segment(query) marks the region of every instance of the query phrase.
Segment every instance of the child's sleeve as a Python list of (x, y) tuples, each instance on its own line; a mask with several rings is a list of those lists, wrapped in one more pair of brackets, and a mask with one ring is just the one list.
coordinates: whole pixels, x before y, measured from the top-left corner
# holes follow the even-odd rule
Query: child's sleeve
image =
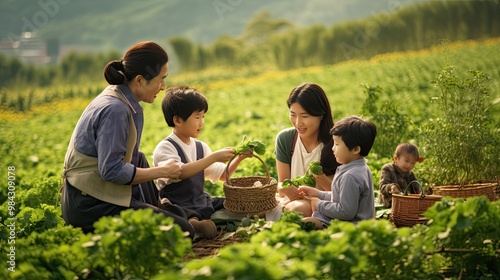
[[(210, 180), (212, 183), (216, 183), (220, 178), (226, 168), (226, 164), (224, 163), (218, 162), (214, 162), (214, 163), (208, 166), (204, 171), (204, 175), (206, 180)], [(211, 154), (212, 154), (212, 152), (210, 148), (206, 143), (202, 142), (202, 146), (204, 151), (204, 157), (206, 157)]]
[[(168, 160), (172, 160), (176, 161), (179, 165), (183, 165), (179, 156), (174, 146), (168, 141), (164, 139), (157, 145), (153, 153), (153, 166), (156, 167), (162, 166), (166, 164)], [(180, 179), (162, 178), (157, 178), (157, 188), (160, 189), (169, 184), (181, 181)]]
[(331, 191), (320, 191), (318, 195), (318, 198), (322, 200), (331, 201), (332, 195)]
[(317, 212), (331, 219), (338, 219), (346, 221), (349, 221), (354, 219), (357, 213), (359, 204), (360, 194), (361, 194), (360, 187), (360, 183), (355, 177), (351, 176), (344, 176), (340, 184), (341, 186), (331, 191), (338, 191), (338, 201), (328, 201), (322, 200), (318, 202), (317, 207)]
[(395, 178), (394, 180), (395, 175), (390, 165), (387, 164), (382, 167), (380, 175), (379, 186), (379, 203), (383, 204), (385, 208), (387, 208), (391, 206), (392, 195), (390, 192), (392, 183), (393, 184), (397, 184)]
[(177, 152), (175, 148), (168, 140), (164, 139), (156, 146), (154, 151), (153, 154), (153, 166), (157, 167), (158, 166), (162, 163), (170, 159), (172, 159), (176, 161), (177, 162), (181, 162), (181, 159)]
[(291, 137), (287, 134), (287, 130), (282, 130), (284, 131), (279, 132), (276, 138), (275, 143), (275, 151), (274, 149), (275, 158), (279, 161), (287, 164), (291, 164), (291, 148), (292, 144), (293, 136)]

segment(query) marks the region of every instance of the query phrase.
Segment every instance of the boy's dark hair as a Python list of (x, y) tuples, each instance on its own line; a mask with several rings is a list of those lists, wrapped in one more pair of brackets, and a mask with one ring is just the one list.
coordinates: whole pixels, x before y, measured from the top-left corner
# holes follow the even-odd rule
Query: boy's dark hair
[(373, 145), (376, 135), (376, 125), (372, 122), (361, 118), (356, 116), (350, 116), (344, 118), (337, 122), (334, 126), (330, 131), (330, 135), (340, 136), (347, 147), (351, 150), (358, 146), (360, 147), (360, 155), (367, 156)]
[(394, 155), (397, 157), (401, 156), (403, 153), (407, 153), (414, 156), (418, 159), (419, 157), (419, 153), (418, 149), (414, 144), (407, 142), (403, 143), (402, 143), (397, 146)]
[(205, 97), (199, 92), (195, 89), (184, 85), (170, 87), (166, 89), (165, 96), (162, 102), (162, 109), (165, 120), (169, 127), (174, 127), (174, 116), (178, 116), (185, 121), (190, 117), (193, 112), (198, 112), (205, 111), (205, 114), (208, 110), (208, 103)]

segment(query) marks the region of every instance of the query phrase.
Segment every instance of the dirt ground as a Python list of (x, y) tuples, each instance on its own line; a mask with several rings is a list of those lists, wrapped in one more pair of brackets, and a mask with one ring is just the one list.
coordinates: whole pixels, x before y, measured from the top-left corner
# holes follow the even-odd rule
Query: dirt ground
[(220, 249), (227, 245), (240, 242), (244, 240), (234, 232), (228, 232), (225, 229), (219, 230), (219, 234), (213, 239), (207, 239), (199, 237), (194, 239), (192, 245), (193, 254), (187, 255), (184, 260), (199, 259), (210, 256), (214, 257), (218, 256)]

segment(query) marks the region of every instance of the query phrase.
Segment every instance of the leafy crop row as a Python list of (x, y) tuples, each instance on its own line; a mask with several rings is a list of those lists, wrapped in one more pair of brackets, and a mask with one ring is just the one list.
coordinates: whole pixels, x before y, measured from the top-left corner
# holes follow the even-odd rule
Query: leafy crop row
[[(149, 210), (125, 211), (118, 217), (103, 218), (95, 224), (97, 231), (93, 234), (84, 234), (78, 229), (68, 226), (57, 225), (42, 231), (33, 231), (16, 241), (16, 258), (17, 266), (14, 272), (0, 272), (3, 279), (68, 279), (77, 277), (92, 279), (306, 279), (437, 279), (454, 276), (464, 279), (494, 279), (500, 277), (500, 235), (495, 227), (500, 220), (500, 201), (490, 202), (484, 197), (477, 197), (464, 201), (460, 199), (439, 201), (425, 214), (430, 220), (429, 225), (419, 225), (412, 228), (396, 228), (386, 220), (363, 221), (356, 225), (346, 222), (335, 221), (327, 229), (307, 231), (301, 228), (299, 213), (288, 211), (281, 220), (252, 234), (249, 241), (224, 247), (216, 258), (209, 257), (184, 261), (184, 257), (191, 252), (191, 242), (171, 220)], [(1, 254), (2, 263), (8, 262), (7, 254)], [(7, 228), (2, 225), (0, 229), (3, 235)], [(1, 246), (6, 247), (3, 237)]]

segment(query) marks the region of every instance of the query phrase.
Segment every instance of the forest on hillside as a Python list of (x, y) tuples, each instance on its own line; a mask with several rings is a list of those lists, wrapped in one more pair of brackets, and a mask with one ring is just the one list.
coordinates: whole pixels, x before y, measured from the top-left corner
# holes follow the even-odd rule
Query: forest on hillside
[(259, 14), (246, 25), (243, 35), (236, 37), (223, 36), (211, 45), (196, 44), (181, 36), (169, 39), (176, 55), (183, 70), (197, 70), (216, 65), (235, 66), (253, 65), (272, 61), (274, 65), (283, 70), (314, 65), (332, 64), (347, 60), (366, 59), (378, 54), (403, 51), (424, 49), (447, 41), (474, 40), (500, 36), (500, 5), (491, 1), (432, 1), (405, 7), (392, 13), (381, 13), (363, 19), (330, 26), (316, 25), (304, 28), (294, 28), (290, 22), (272, 18), (266, 13)]

